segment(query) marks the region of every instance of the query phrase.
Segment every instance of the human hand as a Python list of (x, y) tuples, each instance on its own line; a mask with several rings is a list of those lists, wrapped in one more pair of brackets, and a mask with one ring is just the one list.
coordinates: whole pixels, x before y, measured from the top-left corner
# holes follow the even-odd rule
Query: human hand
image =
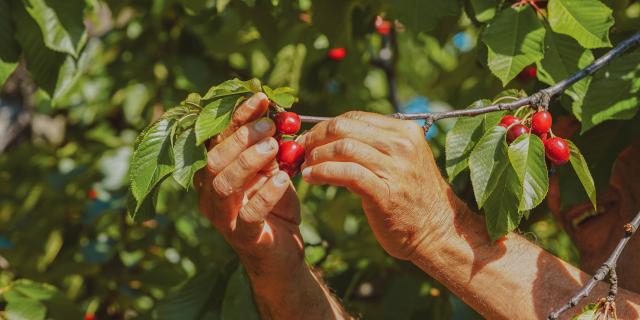
[(327, 184), (343, 186), (362, 196), (362, 204), (373, 231), (381, 245), (390, 255), (402, 259), (409, 259), (416, 247), (422, 243), (437, 240), (443, 228), (450, 228), (440, 222), (447, 220), (444, 216), (450, 212), (449, 187), (442, 177), (424, 136), (424, 132), (415, 122), (399, 120), (377, 114), (361, 112), (350, 112), (317, 125), (300, 139), (307, 153), (302, 173), (305, 180), (313, 184)]
[(292, 266), (303, 264), (303, 245), (299, 231), (300, 215), (299, 202), (288, 175), (278, 169), (275, 159), (278, 149), (278, 144), (274, 138), (275, 126), (269, 118), (260, 118), (268, 108), (268, 98), (262, 93), (257, 93), (240, 105), (234, 113), (230, 126), (210, 142), (207, 167), (199, 172), (196, 183), (200, 191), (199, 209), (211, 222), (238, 254), (250, 277), (269, 277), (269, 279), (251, 279), (262, 281), (275, 281), (279, 276), (288, 277)]

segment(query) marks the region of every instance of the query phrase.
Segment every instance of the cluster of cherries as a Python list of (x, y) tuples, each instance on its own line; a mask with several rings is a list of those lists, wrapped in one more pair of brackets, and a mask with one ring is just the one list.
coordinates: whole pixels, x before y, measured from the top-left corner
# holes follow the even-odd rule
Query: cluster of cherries
[(276, 158), (279, 165), (279, 169), (286, 172), (291, 178), (299, 172), (300, 166), (304, 160), (304, 156), (305, 152), (304, 147), (295, 141), (295, 136), (299, 131), (301, 127), (301, 121), (299, 115), (293, 112), (279, 112), (274, 117), (276, 128), (276, 139), (279, 145), (279, 150)]
[(570, 148), (566, 140), (562, 138), (553, 136), (550, 132), (552, 124), (552, 117), (550, 113), (546, 111), (540, 111), (533, 114), (530, 123), (530, 128), (524, 125), (524, 122), (518, 117), (511, 115), (507, 115), (502, 118), (499, 125), (507, 128), (507, 142), (510, 144), (522, 135), (531, 132), (540, 137), (544, 144), (546, 158), (552, 163), (556, 165), (562, 165), (568, 162), (570, 158)]

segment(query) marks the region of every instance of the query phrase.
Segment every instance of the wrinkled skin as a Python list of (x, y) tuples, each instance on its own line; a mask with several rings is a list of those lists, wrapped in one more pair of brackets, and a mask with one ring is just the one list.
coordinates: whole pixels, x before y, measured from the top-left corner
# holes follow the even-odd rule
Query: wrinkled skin
[(400, 259), (409, 259), (418, 244), (438, 236), (438, 224), (440, 208), (449, 205), (444, 197), (445, 183), (441, 178), (429, 146), (424, 138), (424, 132), (415, 122), (398, 120), (375, 114), (360, 112), (349, 112), (341, 116), (319, 124), (302, 137), (301, 141), (304, 145), (307, 154), (302, 173), (305, 180), (314, 184), (327, 184), (345, 186), (362, 196), (362, 205), (372, 229), (383, 248), (391, 255)]
[(243, 103), (234, 113), (231, 124), (228, 129), (214, 139), (210, 144), (207, 167), (199, 172), (196, 183), (200, 192), (199, 209), (212, 223), (239, 255), (250, 275), (270, 272), (298, 264), (303, 260), (303, 246), (298, 226), (300, 222), (299, 202), (287, 174), (278, 170), (275, 160), (279, 145), (273, 137), (276, 127), (270, 119), (262, 118), (268, 107), (268, 100), (264, 94), (259, 93)]

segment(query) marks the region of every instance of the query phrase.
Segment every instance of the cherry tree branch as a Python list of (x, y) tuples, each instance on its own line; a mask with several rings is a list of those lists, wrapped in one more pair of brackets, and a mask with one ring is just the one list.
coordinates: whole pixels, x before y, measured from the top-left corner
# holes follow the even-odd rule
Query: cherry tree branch
[[(530, 105), (533, 107), (547, 107), (551, 98), (563, 92), (575, 83), (588, 76), (591, 75), (632, 47), (640, 43), (640, 32), (621, 42), (616, 46), (605, 54), (597, 59), (591, 64), (568, 78), (535, 93), (530, 96), (509, 102), (495, 104), (480, 108), (456, 110), (443, 112), (414, 113), (410, 114), (404, 113), (395, 113), (390, 115), (390, 117), (403, 120), (426, 120), (425, 130), (435, 121), (443, 119), (477, 115), (504, 110), (514, 110), (523, 106)], [(332, 117), (325, 117), (300, 115), (301, 121), (308, 123), (315, 123), (330, 120)]]
[(561, 314), (577, 305), (580, 301), (588, 296), (596, 285), (599, 282), (605, 279), (605, 277), (613, 272), (611, 285), (612, 287), (609, 294), (612, 300), (617, 293), (617, 277), (615, 274), (615, 268), (619, 257), (631, 238), (636, 232), (640, 225), (640, 212), (638, 212), (634, 219), (629, 223), (624, 226), (625, 233), (610, 256), (596, 272), (593, 276), (582, 288), (577, 294), (570, 299), (570, 301), (558, 309), (550, 313), (547, 319), (557, 319)]

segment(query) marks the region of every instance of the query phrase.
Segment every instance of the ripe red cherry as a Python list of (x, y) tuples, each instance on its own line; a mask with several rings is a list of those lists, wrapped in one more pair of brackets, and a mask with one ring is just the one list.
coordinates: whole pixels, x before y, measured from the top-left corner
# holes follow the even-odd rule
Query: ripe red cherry
[(333, 60), (339, 61), (344, 59), (345, 58), (347, 53), (345, 48), (341, 47), (337, 47), (339, 48), (333, 48), (328, 51), (328, 57)]
[(568, 162), (570, 158), (570, 149), (568, 143), (563, 139), (558, 137), (548, 138), (545, 144), (545, 152), (546, 156), (553, 164), (558, 165), (562, 165)]
[(534, 114), (531, 121), (531, 129), (533, 133), (539, 136), (543, 134), (548, 132), (551, 127), (552, 123), (552, 117), (550, 113), (546, 111), (542, 111)]
[(94, 189), (90, 189), (87, 193), (87, 197), (91, 200), (92, 200), (96, 199), (98, 195), (96, 190)]
[(86, 313), (84, 317), (84, 320), (95, 320), (95, 315), (92, 313)]
[(507, 139), (508, 143), (511, 143), (517, 139), (521, 135), (529, 132), (529, 128), (521, 124), (514, 124), (507, 132)]
[(291, 135), (296, 133), (300, 130), (301, 122), (300, 117), (296, 113), (292, 112), (281, 112), (276, 114), (275, 121), (277, 132), (287, 135)]
[(384, 36), (388, 35), (391, 31), (392, 26), (390, 21), (389, 21), (382, 19), (378, 19), (380, 20), (376, 20), (376, 30), (379, 34)]
[(537, 74), (537, 70), (536, 66), (527, 66), (518, 74), (518, 78), (523, 81), (528, 81), (533, 79), (536, 78)]
[(504, 127), (506, 128), (510, 126), (512, 124), (516, 122), (520, 122), (521, 120), (521, 119), (515, 116), (511, 115), (505, 115), (501, 120), (499, 124), (499, 125)]
[(299, 168), (302, 163), (304, 159), (304, 147), (295, 141), (284, 141), (280, 143), (280, 147), (277, 156), (277, 161), (278, 161), (280, 170), (287, 172), (292, 178), (299, 170)]

